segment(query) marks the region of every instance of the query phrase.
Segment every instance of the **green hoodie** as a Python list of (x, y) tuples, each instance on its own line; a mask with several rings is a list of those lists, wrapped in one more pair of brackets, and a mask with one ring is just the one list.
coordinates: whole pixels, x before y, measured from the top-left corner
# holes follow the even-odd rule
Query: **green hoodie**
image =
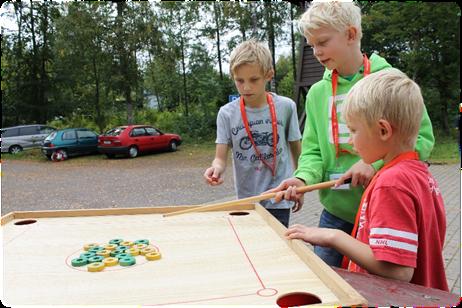
[[(332, 86), (331, 80), (332, 71), (326, 70), (322, 79), (311, 87), (306, 98), (306, 121), (302, 143), (302, 152), (299, 159), (298, 168), (294, 173), (295, 177), (303, 179), (307, 185), (330, 180), (329, 173), (344, 173), (361, 158), (357, 155), (348, 153), (341, 153), (336, 160), (335, 147), (332, 141), (331, 116)], [(355, 187), (348, 190), (340, 190), (324, 189), (319, 191), (320, 201), (328, 212), (350, 223), (354, 223), (355, 217), (364, 188), (360, 187)], [(353, 147), (347, 143), (349, 132), (341, 115), (342, 105), (346, 94), (355, 83), (363, 77), (363, 67), (350, 81), (339, 76), (338, 81), (337, 95), (335, 101), (337, 109), (337, 117), (339, 124), (339, 132), (340, 148), (351, 151)], [(416, 146), (416, 150), (421, 160), (428, 159), (434, 144), (434, 137), (431, 122), (425, 108)], [(371, 73), (387, 68), (392, 67), (385, 59), (374, 54), (370, 57)], [(383, 161), (377, 161), (373, 165), (376, 170), (380, 169), (383, 165)]]

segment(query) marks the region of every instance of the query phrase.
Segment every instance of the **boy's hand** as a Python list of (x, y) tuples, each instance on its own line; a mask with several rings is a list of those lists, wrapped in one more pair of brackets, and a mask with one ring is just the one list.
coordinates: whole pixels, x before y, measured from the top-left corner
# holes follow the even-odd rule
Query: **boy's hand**
[(312, 244), (313, 245), (328, 247), (332, 246), (333, 240), (335, 237), (335, 235), (338, 230), (334, 229), (325, 228), (309, 227), (297, 224), (292, 226), (286, 231), (285, 236), (289, 239), (299, 239)]
[(220, 168), (216, 167), (211, 167), (207, 169), (204, 174), (204, 177), (206, 181), (209, 185), (214, 186), (222, 184), (224, 181), (223, 177), (221, 176), (222, 172), (222, 171)]
[(292, 208), (292, 212), (294, 213), (298, 211), (302, 208), (304, 201), (303, 194), (296, 192), (296, 187), (300, 187), (305, 185), (303, 181), (297, 178), (290, 178), (285, 180), (278, 186), (263, 193), (263, 194), (276, 192), (277, 193), (274, 199), (276, 203), (280, 202), (283, 199), (292, 201), (296, 202)]
[(345, 179), (351, 178), (351, 186), (360, 186), (367, 187), (372, 179), (376, 172), (372, 165), (364, 163), (362, 160), (360, 160), (352, 166), (347, 172), (338, 179), (335, 185), (336, 187), (344, 183)]

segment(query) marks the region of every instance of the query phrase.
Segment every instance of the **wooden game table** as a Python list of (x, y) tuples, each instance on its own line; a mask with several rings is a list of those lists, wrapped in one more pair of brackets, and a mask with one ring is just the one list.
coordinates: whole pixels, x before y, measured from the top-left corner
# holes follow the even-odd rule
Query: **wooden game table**
[[(104, 304), (156, 306), (161, 305), (217, 305), (222, 304), (247, 305), (298, 306), (315, 303), (333, 306), (365, 305), (367, 301), (332, 269), (323, 262), (300, 240), (287, 241), (284, 237), (285, 228), (260, 205), (248, 204), (231, 208), (166, 217), (161, 214), (188, 208), (183, 207), (107, 209), (25, 212), (13, 212), (1, 218), (4, 260), (3, 277), (4, 289), (2, 303), (7, 306), (26, 305), (75, 305)], [(90, 272), (84, 267), (73, 267), (70, 262), (83, 252), (83, 245), (90, 243), (106, 243), (113, 238), (121, 238), (125, 240), (148, 239), (162, 255), (161, 260), (149, 261), (138, 255), (136, 265), (107, 267), (102, 272)]]

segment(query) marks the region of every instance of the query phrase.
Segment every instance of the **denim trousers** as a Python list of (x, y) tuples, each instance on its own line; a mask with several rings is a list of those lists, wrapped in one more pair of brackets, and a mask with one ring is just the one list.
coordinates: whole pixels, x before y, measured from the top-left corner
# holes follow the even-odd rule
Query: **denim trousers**
[(277, 219), (286, 227), (288, 227), (289, 222), (290, 214), (291, 209), (266, 209)]
[[(331, 214), (324, 209), (321, 214), (319, 225), (320, 228), (327, 228), (338, 229), (343, 231), (349, 234), (351, 234), (354, 225), (346, 221)], [(315, 246), (314, 249), (315, 254), (321, 258), (324, 262), (331, 266), (340, 267), (344, 256), (332, 248), (317, 246)]]

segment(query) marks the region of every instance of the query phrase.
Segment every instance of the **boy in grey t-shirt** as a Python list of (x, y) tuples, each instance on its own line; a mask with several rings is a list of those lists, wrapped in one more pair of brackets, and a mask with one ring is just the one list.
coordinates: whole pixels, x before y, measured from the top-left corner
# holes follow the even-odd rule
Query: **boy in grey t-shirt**
[[(301, 134), (300, 134), (295, 103), (291, 99), (271, 93), (265, 91), (266, 83), (270, 81), (274, 74), (271, 55), (268, 48), (261, 43), (252, 40), (241, 43), (232, 53), (230, 59), (230, 71), (241, 97), (221, 107), (218, 114), (217, 124), (216, 154), (211, 167), (205, 171), (204, 176), (207, 182), (212, 186), (222, 184), (229, 149), (232, 149), (234, 173), (234, 180), (238, 198), (243, 198), (258, 195), (270, 189), (278, 186), (283, 180), (292, 176), (294, 168), (297, 168), (297, 162), (301, 150), (300, 145)], [(288, 226), (290, 213), (291, 202), (285, 200), (279, 203), (275, 203), (271, 200), (265, 200), (260, 203), (277, 218), (283, 225)], [(300, 204), (295, 204), (292, 208), (294, 212), (300, 210)]]

